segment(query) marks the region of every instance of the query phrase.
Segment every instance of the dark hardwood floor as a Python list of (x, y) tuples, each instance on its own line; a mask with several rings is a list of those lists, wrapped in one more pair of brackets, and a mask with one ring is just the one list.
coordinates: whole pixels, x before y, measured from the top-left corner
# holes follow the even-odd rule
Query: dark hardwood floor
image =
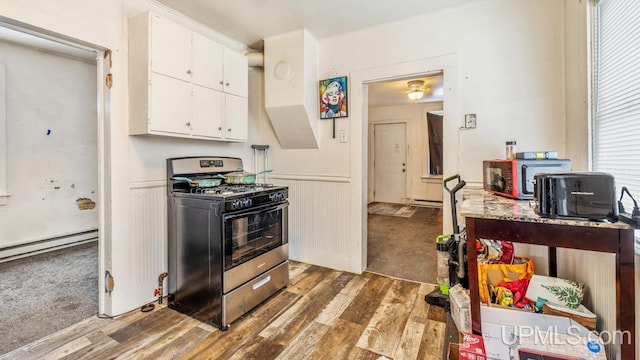
[(156, 309), (148, 313), (137, 311), (112, 319), (90, 318), (59, 332), (1, 356), (0, 359), (258, 359), (441, 359), (443, 351), (446, 315), (442, 308), (428, 305), (424, 300), (424, 295), (432, 290), (433, 285), (406, 281), (369, 273), (359, 275), (292, 261), (290, 268), (291, 284), (233, 323), (229, 330), (225, 332), (168, 308), (156, 305)]

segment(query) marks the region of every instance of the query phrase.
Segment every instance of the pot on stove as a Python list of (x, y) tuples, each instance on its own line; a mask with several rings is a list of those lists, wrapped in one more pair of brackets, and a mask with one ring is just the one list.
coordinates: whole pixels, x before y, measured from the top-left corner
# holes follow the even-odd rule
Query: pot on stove
[(272, 169), (266, 170), (261, 171), (257, 173), (253, 173), (247, 172), (241, 169), (237, 169), (239, 170), (223, 175), (218, 176), (225, 178), (225, 183), (235, 185), (246, 185), (255, 184), (256, 176), (260, 174), (272, 172)]
[(204, 188), (215, 187), (221, 185), (222, 181), (222, 179), (200, 179), (194, 180), (187, 177), (172, 177), (172, 180), (183, 181), (188, 182), (191, 187), (200, 188)]

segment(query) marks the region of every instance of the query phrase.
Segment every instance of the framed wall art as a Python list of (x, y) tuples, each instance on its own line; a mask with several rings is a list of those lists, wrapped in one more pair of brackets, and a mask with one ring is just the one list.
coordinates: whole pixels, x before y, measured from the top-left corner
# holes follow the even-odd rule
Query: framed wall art
[(331, 119), (348, 117), (348, 101), (347, 78), (348, 77), (344, 76), (319, 81), (319, 91), (320, 119)]

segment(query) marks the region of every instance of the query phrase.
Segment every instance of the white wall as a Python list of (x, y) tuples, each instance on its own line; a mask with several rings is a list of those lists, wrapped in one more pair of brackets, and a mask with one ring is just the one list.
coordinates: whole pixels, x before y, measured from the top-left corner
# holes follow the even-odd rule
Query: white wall
[(566, 110), (566, 158), (572, 159), (572, 171), (589, 171), (589, 124), (590, 120), (588, 104), (589, 94), (589, 72), (590, 56), (588, 45), (590, 39), (587, 24), (589, 2), (581, 2), (577, 0), (565, 1), (565, 82)]
[[(333, 176), (350, 182), (349, 243), (344, 246), (350, 253), (361, 252), (362, 256), (355, 263), (339, 264), (341, 268), (361, 270), (366, 267), (366, 250), (363, 245), (366, 234), (366, 175), (367, 171), (366, 96), (364, 85), (370, 82), (438, 70), (432, 64), (447, 64), (449, 72), (445, 72), (445, 121), (444, 175), (460, 173), (467, 182), (479, 182), (481, 178), (481, 160), (504, 157), (504, 141), (517, 140), (519, 150), (557, 150), (561, 156), (565, 156), (564, 25), (564, 2), (555, 0), (488, 0), (410, 18), (397, 22), (319, 40), (319, 78), (326, 78), (335, 73), (350, 76), (350, 118), (337, 120), (337, 133), (344, 129), (348, 131), (349, 145), (331, 138), (331, 121), (321, 122), (318, 129), (320, 148), (316, 150), (284, 150), (274, 147), (272, 156), (291, 177)], [(474, 130), (458, 131), (465, 113), (477, 113), (478, 125)], [(448, 202), (445, 198), (444, 229), (450, 229)], [(331, 260), (320, 255), (311, 262), (323, 264)], [(264, 135), (270, 144), (275, 135), (270, 133)], [(314, 224), (314, 219), (308, 218), (308, 226)]]
[[(504, 157), (504, 141), (517, 140), (519, 150), (553, 149), (564, 155), (564, 71), (563, 2), (555, 0), (523, 0), (519, 1), (501, 0), (488, 0), (408, 19), (400, 22), (326, 39), (320, 43), (320, 74), (336, 69), (339, 73), (449, 54), (457, 54), (459, 59), (460, 113), (476, 113), (478, 117), (478, 129), (460, 132), (460, 169), (448, 169), (447, 174), (459, 170), (465, 179), (478, 182), (481, 178), (481, 159)], [(462, 125), (462, 118), (448, 120)], [(358, 103), (352, 103), (353, 109), (358, 110)], [(349, 51), (358, 48), (357, 52)]]
[(0, 248), (68, 235), (98, 228), (98, 208), (80, 210), (77, 203), (78, 198), (87, 198), (94, 202), (98, 201), (97, 195), (98, 177), (97, 153), (96, 64), (77, 59), (37, 50), (27, 46), (0, 40), (0, 64), (4, 64), (7, 70), (6, 93), (6, 130), (7, 148), (6, 156), (7, 190), (11, 195), (6, 205), (0, 207)]

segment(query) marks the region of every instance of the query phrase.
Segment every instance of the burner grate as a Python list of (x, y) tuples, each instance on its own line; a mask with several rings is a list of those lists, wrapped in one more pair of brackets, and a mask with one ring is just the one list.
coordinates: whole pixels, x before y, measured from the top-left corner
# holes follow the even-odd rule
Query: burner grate
[(248, 193), (273, 189), (277, 185), (258, 183), (245, 185), (231, 184), (223, 184), (213, 187), (173, 187), (173, 192), (176, 193), (185, 192), (197, 195), (208, 196), (214, 196), (218, 195), (222, 196), (227, 195), (244, 193)]

